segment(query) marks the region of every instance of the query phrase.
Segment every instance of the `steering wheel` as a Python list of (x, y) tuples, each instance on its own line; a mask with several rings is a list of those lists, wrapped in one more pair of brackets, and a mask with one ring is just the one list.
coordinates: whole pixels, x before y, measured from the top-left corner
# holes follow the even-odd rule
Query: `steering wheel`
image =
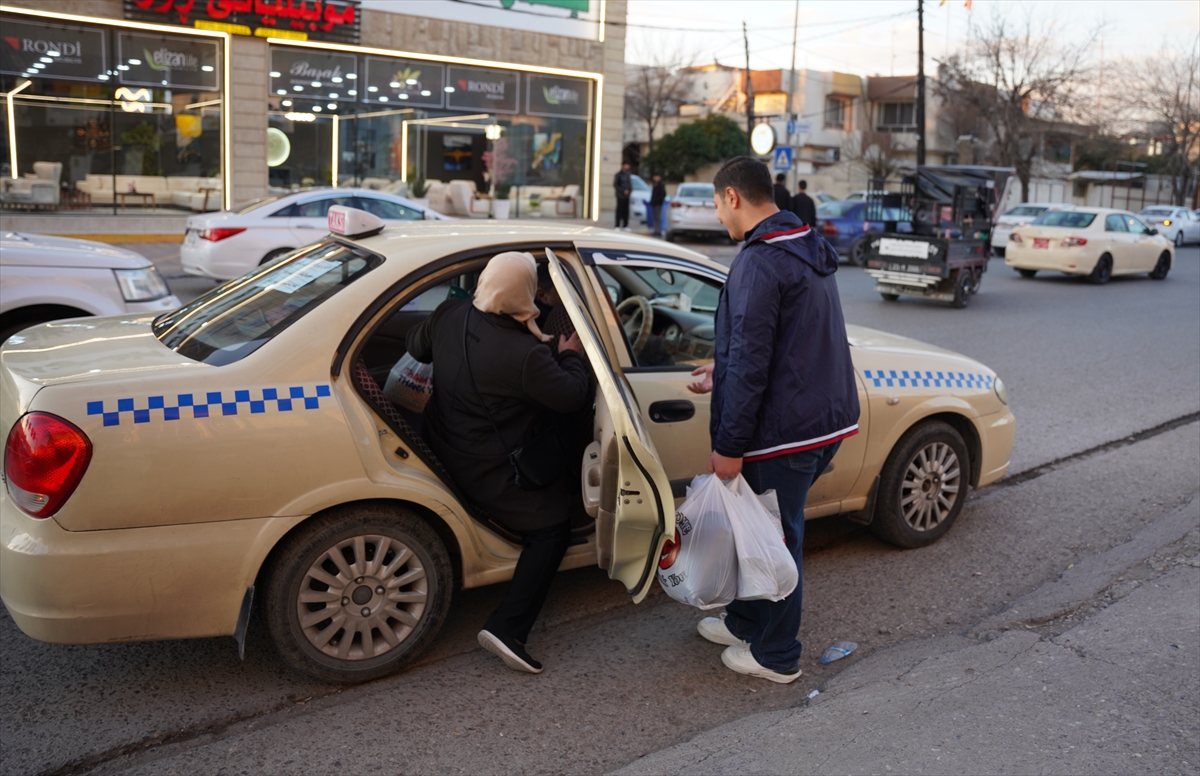
[(621, 302), (616, 309), (618, 316), (622, 323), (622, 327), (634, 353), (639, 353), (645, 346), (651, 334), (654, 316), (653, 308), (645, 297), (638, 295), (633, 295)]

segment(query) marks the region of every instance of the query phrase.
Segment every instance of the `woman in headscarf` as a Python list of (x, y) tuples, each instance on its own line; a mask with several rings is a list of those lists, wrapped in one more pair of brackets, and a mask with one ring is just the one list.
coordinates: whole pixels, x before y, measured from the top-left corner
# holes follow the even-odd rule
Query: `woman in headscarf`
[(481, 273), (473, 301), (449, 298), (407, 336), (407, 351), (418, 361), (435, 364), (432, 396), (424, 412), (424, 433), (429, 445), (462, 490), (501, 524), (524, 537), (524, 545), (510, 585), (499, 607), (490, 615), (479, 635), (479, 643), (515, 670), (541, 673), (541, 664), (530, 656), (524, 647), (569, 543), (571, 502), (578, 500), (568, 474), (540, 490), (520, 488), (508, 453), (532, 441), (559, 414), (576, 413), (592, 402), (589, 370), (582, 357), (578, 336), (559, 337), (556, 356), (536, 323), (537, 266), (529, 253), (505, 252), (492, 258)]

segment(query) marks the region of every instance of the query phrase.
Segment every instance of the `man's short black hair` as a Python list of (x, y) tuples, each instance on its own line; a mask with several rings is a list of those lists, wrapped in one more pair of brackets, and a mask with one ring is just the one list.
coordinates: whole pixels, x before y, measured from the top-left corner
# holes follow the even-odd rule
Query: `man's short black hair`
[(786, 173), (778, 173), (775, 178), (776, 182), (780, 183), (784, 183), (786, 180)]
[(750, 204), (757, 205), (774, 201), (772, 180), (769, 171), (763, 162), (748, 156), (738, 156), (727, 161), (716, 174), (713, 182), (716, 192), (724, 198), (724, 189), (732, 188)]
[(807, 184), (806, 180), (800, 180), (798, 183), (798, 187), (800, 190), (804, 190), (807, 188)]

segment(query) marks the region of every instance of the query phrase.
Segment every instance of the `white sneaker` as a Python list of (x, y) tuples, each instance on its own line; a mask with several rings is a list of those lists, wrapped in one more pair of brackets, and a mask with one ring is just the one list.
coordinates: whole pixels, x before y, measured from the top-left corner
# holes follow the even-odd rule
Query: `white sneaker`
[(798, 669), (794, 674), (785, 674), (768, 669), (760, 665), (752, 655), (748, 644), (740, 644), (727, 647), (723, 652), (721, 658), (725, 666), (738, 673), (764, 679), (783, 684), (790, 683), (799, 678), (802, 672)]
[(711, 642), (726, 646), (744, 645), (746, 643), (735, 636), (727, 627), (724, 620), (724, 613), (719, 617), (707, 617), (698, 622), (697, 629), (699, 635)]

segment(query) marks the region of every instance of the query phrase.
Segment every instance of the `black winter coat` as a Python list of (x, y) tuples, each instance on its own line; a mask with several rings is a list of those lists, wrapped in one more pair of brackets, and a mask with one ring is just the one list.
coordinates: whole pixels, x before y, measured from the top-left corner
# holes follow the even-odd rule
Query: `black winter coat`
[(799, 192), (791, 199), (791, 211), (806, 225), (815, 227), (817, 219), (815, 201), (804, 192)]
[(776, 206), (781, 210), (785, 211), (790, 209), (791, 201), (790, 193), (785, 185), (778, 182), (774, 184), (773, 193)]
[[(518, 532), (547, 528), (567, 520), (573, 500), (579, 500), (573, 488), (571, 470), (556, 484), (538, 491), (521, 490), (516, 484), (508, 453), (523, 444), (554, 420), (555, 413), (575, 413), (587, 407), (592, 398), (588, 368), (581, 356), (570, 350), (553, 357), (549, 347), (535, 338), (525, 325), (506, 315), (486, 313), (473, 308), (470, 300), (452, 299), (444, 301), (424, 322), (409, 331), (406, 349), (417, 361), (434, 364), (432, 396), (424, 412), (423, 436), (461, 489), (506, 527)], [(477, 394), (464, 361), (464, 327), (469, 315), (468, 354)], [(498, 437), (480, 401), (481, 395), (500, 433)]]

